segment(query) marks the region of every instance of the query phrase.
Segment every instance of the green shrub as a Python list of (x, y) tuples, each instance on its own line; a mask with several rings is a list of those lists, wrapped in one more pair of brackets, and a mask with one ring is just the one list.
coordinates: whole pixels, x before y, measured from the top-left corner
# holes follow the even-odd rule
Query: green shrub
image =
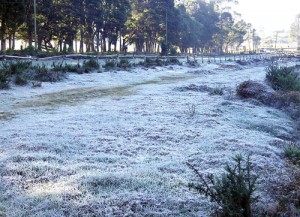
[(34, 79), (39, 81), (46, 82), (55, 82), (61, 80), (63, 77), (63, 73), (56, 71), (51, 70), (48, 68), (47, 68), (45, 64), (40, 65), (42, 66), (38, 65), (33, 67), (35, 74)]
[(22, 54), (27, 55), (29, 55), (34, 56), (36, 53), (35, 48), (32, 46), (28, 46), (28, 47), (22, 50)]
[(116, 67), (117, 65), (116, 61), (114, 60), (106, 60), (105, 63), (104, 68), (107, 69), (111, 69)]
[(251, 174), (252, 168), (252, 164), (249, 156), (243, 165), (243, 157), (240, 155), (236, 155), (233, 159), (235, 163), (234, 167), (230, 167), (227, 163), (225, 168), (226, 172), (219, 177), (214, 177), (213, 175), (209, 175), (205, 176), (198, 171), (193, 165), (187, 163), (188, 167), (193, 170), (195, 174), (200, 181), (200, 183), (190, 183), (189, 187), (194, 189), (198, 191), (199, 193), (209, 197), (212, 201), (218, 204), (222, 209), (221, 215), (225, 217), (251, 217), (251, 204), (257, 201), (258, 198), (253, 196), (254, 191), (256, 190), (255, 186), (256, 184), (257, 176)]
[(266, 70), (267, 72), (266, 77), (267, 79), (275, 90), (286, 91), (300, 91), (300, 82), (298, 78), (298, 74), (294, 72), (295, 67), (281, 67), (276, 64), (271, 64)]
[(27, 81), (22, 75), (18, 74), (17, 74), (14, 81), (15, 84), (18, 85), (22, 86), (27, 84), (28, 82)]
[(125, 69), (131, 67), (131, 65), (129, 61), (130, 60), (123, 59), (121, 60), (120, 61), (117, 65), (119, 67)]
[(300, 146), (298, 144), (294, 143), (289, 143), (291, 144), (286, 145), (284, 150), (285, 154), (285, 155), (289, 160), (295, 164), (300, 164)]
[(190, 66), (194, 67), (198, 66), (198, 64), (197, 60), (189, 60), (188, 58), (187, 64)]
[(223, 95), (224, 93), (224, 92), (223, 88), (215, 87), (217, 88), (210, 88), (209, 92), (211, 96), (212, 95)]
[(0, 68), (0, 89), (8, 89), (9, 87), (10, 76), (11, 76), (9, 71), (4, 68)]
[(167, 61), (167, 64), (170, 64), (181, 65), (181, 63), (177, 58), (173, 57), (171, 59), (170, 57)]
[(32, 63), (31, 61), (17, 61), (15, 62), (10, 62), (9, 65), (11, 72), (12, 75), (16, 74), (17, 76), (17, 74), (21, 74), (27, 70), (31, 67)]
[(100, 68), (100, 65), (96, 59), (90, 58), (92, 59), (87, 60), (89, 61), (84, 61), (83, 63), (83, 67), (89, 70), (95, 70)]

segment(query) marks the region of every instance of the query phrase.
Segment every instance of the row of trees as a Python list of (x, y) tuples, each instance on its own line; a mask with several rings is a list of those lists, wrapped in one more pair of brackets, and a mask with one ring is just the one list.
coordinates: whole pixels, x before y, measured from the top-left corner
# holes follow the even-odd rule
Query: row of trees
[[(37, 6), (36, 18), (37, 22), (37, 39), (36, 43), (39, 50), (50, 50), (55, 48), (60, 51), (101, 52), (121, 50), (128, 45), (134, 45), (137, 52), (155, 52), (159, 51), (166, 52), (172, 48), (179, 48), (181, 52), (186, 52), (191, 49), (198, 51), (206, 50), (219, 52), (226, 51), (230, 48), (238, 48), (247, 38), (251, 38), (254, 34), (249, 34), (251, 26), (230, 10), (228, 6), (234, 0), (215, 0), (208, 3), (203, 0), (187, 0), (180, 4), (175, 4), (174, 0), (36, 0)], [(34, 0), (0, 0), (0, 30), (1, 50), (14, 49), (16, 39), (24, 40), (31, 47), (34, 42)]]

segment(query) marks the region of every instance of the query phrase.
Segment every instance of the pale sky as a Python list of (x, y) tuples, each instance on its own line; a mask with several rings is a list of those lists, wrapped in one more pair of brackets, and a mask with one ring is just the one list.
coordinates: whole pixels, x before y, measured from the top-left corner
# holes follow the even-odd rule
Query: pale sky
[(245, 21), (250, 23), (259, 31), (264, 30), (265, 34), (272, 34), (272, 32), (277, 31), (284, 30), (289, 31), (291, 25), (294, 21), (297, 14), (300, 14), (300, 0), (239, 0), (239, 4), (237, 6), (237, 12), (241, 13), (242, 17)]

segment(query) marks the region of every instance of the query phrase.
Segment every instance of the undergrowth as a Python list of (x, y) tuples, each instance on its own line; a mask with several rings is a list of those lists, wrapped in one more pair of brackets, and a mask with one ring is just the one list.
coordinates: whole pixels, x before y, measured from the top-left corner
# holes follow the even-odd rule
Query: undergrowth
[(292, 142), (286, 145), (284, 150), (285, 154), (285, 155), (291, 162), (295, 164), (300, 165), (300, 146), (297, 144)]
[(281, 91), (300, 91), (300, 81), (298, 77), (298, 73), (295, 72), (295, 67), (291, 67), (283, 66), (284, 67), (279, 66), (275, 63), (272, 63), (266, 70), (267, 72), (266, 77), (273, 89)]
[(187, 163), (188, 166), (194, 173), (199, 180), (199, 183), (190, 183), (189, 187), (210, 198), (212, 202), (218, 204), (221, 209), (221, 216), (226, 217), (248, 217), (252, 216), (251, 205), (256, 202), (259, 198), (253, 196), (256, 189), (256, 183), (258, 176), (252, 174), (252, 164), (249, 155), (245, 163), (242, 155), (236, 155), (233, 159), (235, 163), (234, 167), (226, 163), (225, 170), (226, 172), (221, 175), (222, 176), (216, 177), (211, 174), (207, 175), (203, 175), (193, 164)]

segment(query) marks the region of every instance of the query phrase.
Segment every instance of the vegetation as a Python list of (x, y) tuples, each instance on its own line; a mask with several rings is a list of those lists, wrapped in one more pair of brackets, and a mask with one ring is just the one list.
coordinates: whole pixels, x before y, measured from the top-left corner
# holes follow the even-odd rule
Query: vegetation
[(229, 164), (226, 164), (225, 169), (226, 173), (224, 173), (219, 177), (214, 177), (214, 175), (209, 175), (205, 176), (198, 171), (194, 166), (188, 163), (189, 168), (193, 170), (195, 174), (200, 181), (200, 183), (190, 183), (189, 187), (198, 191), (199, 193), (209, 197), (212, 201), (218, 204), (222, 209), (222, 216), (231, 217), (248, 217), (252, 216), (251, 209), (251, 205), (259, 198), (252, 196), (256, 189), (255, 187), (258, 176), (252, 174), (252, 164), (249, 156), (244, 164), (242, 155), (238, 155), (233, 158), (235, 164), (232, 168)]
[[(16, 39), (22, 39), (29, 45), (18, 54), (24, 54), (42, 56), (49, 55), (43, 51), (56, 54), (60, 52), (66, 53), (79, 52), (114, 52), (118, 50), (126, 53), (128, 44), (134, 45), (136, 52), (156, 52), (161, 51), (163, 55), (169, 54), (174, 55), (178, 50), (185, 53), (189, 50), (198, 51), (221, 52), (226, 51), (230, 48), (236, 48), (240, 46), (251, 26), (241, 19), (235, 20), (230, 8), (231, 0), (220, 0), (207, 2), (203, 0), (187, 0), (177, 6), (173, 0), (90, 0), (67, 0), (63, 1), (47, 0), (36, 1), (37, 13), (37, 33), (35, 41), (34, 28), (34, 6), (32, 0), (24, 0), (22, 1), (8, 1), (0, 5), (0, 19), (1, 25), (0, 32), (1, 50), (14, 53)], [(79, 41), (78, 45), (74, 46), (74, 41)], [(38, 47), (36, 51), (34, 46), (35, 42)], [(224, 3), (228, 3), (224, 9)]]
[(295, 67), (291, 67), (283, 66), (284, 67), (279, 66), (275, 63), (272, 63), (267, 69), (267, 73), (266, 77), (267, 79), (275, 90), (284, 91), (300, 91), (300, 81), (298, 77), (298, 73), (294, 72)]
[(223, 95), (224, 93), (224, 89), (219, 87), (214, 87), (216, 88), (210, 88), (209, 92), (211, 96), (212, 95)]
[(300, 164), (300, 146), (298, 144), (294, 143), (288, 143), (290, 144), (286, 145), (285, 149), (284, 152), (285, 150), (285, 155), (289, 160), (295, 164)]

